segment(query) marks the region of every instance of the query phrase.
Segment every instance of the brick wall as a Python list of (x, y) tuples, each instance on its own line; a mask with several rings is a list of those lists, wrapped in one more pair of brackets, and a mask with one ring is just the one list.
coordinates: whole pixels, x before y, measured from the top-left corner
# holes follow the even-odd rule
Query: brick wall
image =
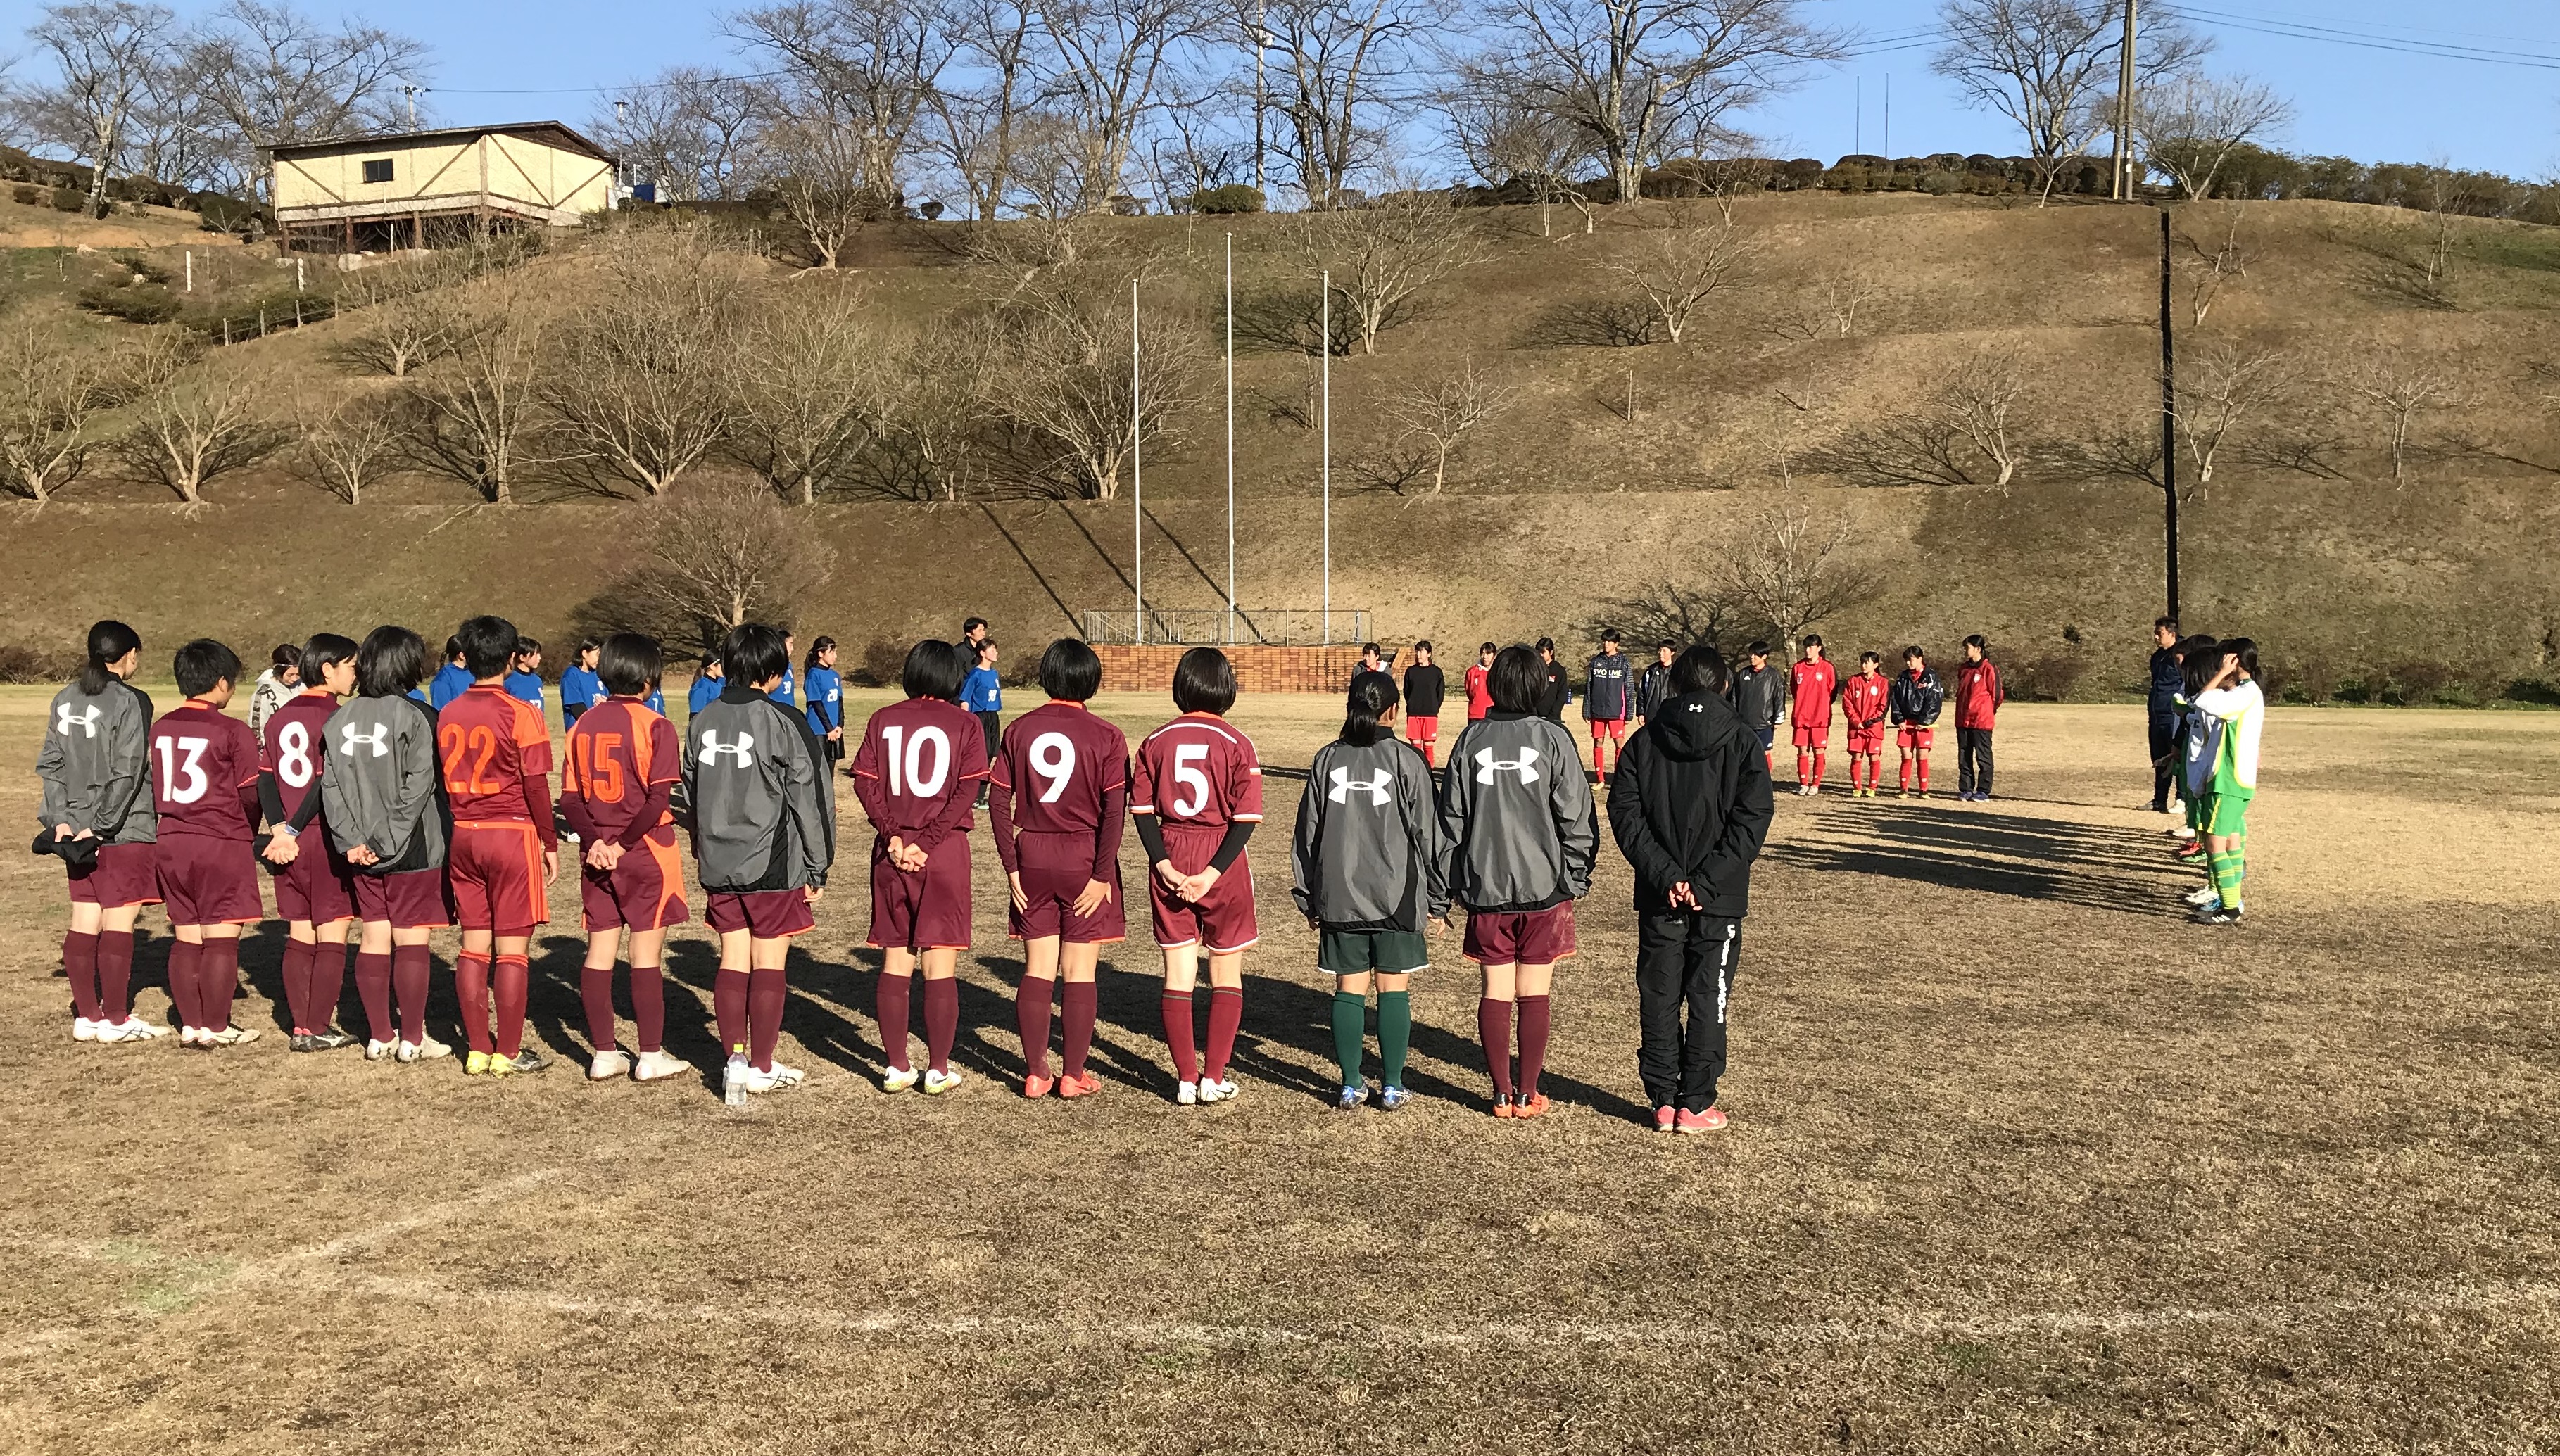
[[(1234, 665), (1241, 693), (1341, 693), (1348, 685), (1360, 660), (1358, 646), (1310, 647), (1233, 646), (1222, 649)], [(1103, 691), (1168, 691), (1175, 668), (1187, 648), (1176, 646), (1095, 645), (1103, 667)]]

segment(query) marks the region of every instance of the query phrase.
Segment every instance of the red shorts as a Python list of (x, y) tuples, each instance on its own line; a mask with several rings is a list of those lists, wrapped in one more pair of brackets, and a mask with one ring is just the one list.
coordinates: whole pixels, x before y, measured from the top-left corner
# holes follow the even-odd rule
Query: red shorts
[(627, 927), (635, 931), (660, 930), (689, 920), (689, 909), (683, 895), (683, 876), (673, 827), (661, 826), (627, 849), (611, 872), (598, 871), (581, 863), (580, 889), (583, 926), (589, 934)]
[(928, 856), (923, 871), (910, 873), (897, 869), (886, 859), (885, 840), (876, 841), (871, 869), (872, 920), (866, 943), (874, 948), (919, 951), (930, 949), (965, 949), (970, 945), (972, 922), (971, 870), (966, 837), (954, 834)]
[(78, 903), (95, 903), (109, 908), (161, 902), (156, 870), (156, 847), (151, 843), (101, 846), (94, 862), (86, 868), (69, 871), (70, 899)]
[(442, 869), (432, 869), (382, 874), (356, 874), (353, 878), (353, 897), (359, 918), (365, 921), (390, 924), (395, 930), (449, 926), (455, 921)]
[[(1199, 903), (1186, 902), (1174, 895), (1151, 870), (1147, 878), (1150, 893), (1152, 928), (1159, 947), (1170, 948), (1199, 944), (1214, 955), (1240, 951), (1256, 943), (1259, 937), (1249, 859), (1238, 858)], [(1175, 868), (1187, 875), (1204, 870), (1224, 838), (1224, 829), (1166, 825), (1164, 829), (1168, 857)]]
[(355, 902), (351, 869), (329, 843), (325, 831), (302, 834), (295, 859), (272, 876), (278, 917), (287, 921), (326, 924), (355, 916)]
[(1550, 965), (1576, 953), (1577, 943), (1572, 902), (1568, 900), (1539, 910), (1522, 912), (1468, 912), (1462, 951), (1464, 957), (1479, 964), (1512, 964)]
[(1622, 740), (1625, 736), (1628, 721), (1624, 719), (1594, 719), (1587, 721), (1588, 729), (1595, 740), (1605, 737), (1615, 740)]
[(1109, 871), (1110, 896), (1090, 915), (1078, 916), (1072, 906), (1091, 878), (1092, 839), (1084, 835), (1024, 834), (1018, 841), (1019, 873), (1028, 907), (1011, 912), (1011, 936), (1027, 940), (1055, 936), (1067, 944), (1113, 943), (1126, 937), (1125, 905), (1117, 863)]
[(1846, 729), (1846, 752), (1855, 755), (1860, 754), (1869, 755), (1880, 754), (1884, 746), (1885, 728), (1882, 723), (1863, 726), (1852, 726)]
[(1798, 725), (1793, 727), (1793, 744), (1801, 748), (1817, 748), (1826, 747), (1830, 733), (1830, 725), (1815, 727)]
[(1904, 749), (1926, 750), (1932, 747), (1934, 732), (1932, 728), (1905, 724), (1897, 728), (1897, 744)]
[(743, 929), (756, 939), (790, 938), (815, 928), (814, 913), (805, 889), (762, 891), (707, 892), (707, 923), (720, 935)]
[(162, 838), (155, 847), (154, 864), (160, 891), (171, 925), (249, 924), (264, 918), (254, 855), (249, 842), (195, 834), (177, 834)]
[(486, 929), (502, 935), (526, 934), (549, 919), (543, 845), (534, 824), (514, 821), (456, 823), (445, 869), (458, 924), (465, 929)]
[(1409, 715), (1406, 719), (1406, 737), (1410, 742), (1436, 741), (1438, 731), (1438, 717)]

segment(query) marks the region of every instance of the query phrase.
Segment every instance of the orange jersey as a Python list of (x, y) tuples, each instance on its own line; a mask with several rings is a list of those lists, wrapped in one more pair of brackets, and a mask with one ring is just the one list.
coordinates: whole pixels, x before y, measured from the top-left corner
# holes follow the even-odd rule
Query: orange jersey
[[(555, 766), (547, 727), (538, 710), (493, 684), (476, 684), (438, 713), (437, 749), (453, 818), (457, 822), (535, 822), (534, 801), (527, 788), (527, 778), (546, 779)], [(540, 797), (547, 812), (550, 799), (547, 781)]]
[(638, 699), (613, 697), (582, 712), (567, 736), (563, 797), (580, 800), (590, 823), (600, 838), (619, 841), (632, 827), (633, 820), (654, 798), (659, 806), (649, 830), (673, 822), (664, 800), (650, 791), (679, 779), (679, 745), (670, 724)]

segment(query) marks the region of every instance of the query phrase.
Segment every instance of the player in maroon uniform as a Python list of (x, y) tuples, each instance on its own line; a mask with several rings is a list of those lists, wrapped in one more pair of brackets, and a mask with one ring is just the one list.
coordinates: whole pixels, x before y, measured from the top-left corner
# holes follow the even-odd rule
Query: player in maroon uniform
[(980, 787), (988, 777), (979, 721), (957, 703), (972, 660), (958, 644), (924, 639), (908, 652), (901, 675), (906, 699), (872, 715), (852, 763), (855, 791), (876, 833), (871, 862), (872, 924), (866, 944), (884, 952), (875, 1005), (886, 1060), (883, 1090), (904, 1091), (919, 1082), (908, 1056), (910, 1008), (915, 970), (922, 963), (928, 1063), (920, 1078), (924, 1092), (940, 1096), (963, 1080), (948, 1064), (958, 1023), (957, 956), (970, 945), (972, 915), (968, 833)]
[(1881, 655), (1869, 650), (1860, 654), (1859, 671), (1840, 683), (1840, 698), (1850, 764), (1852, 797), (1874, 797), (1879, 784), (1891, 683), (1880, 671)]
[[(568, 731), (560, 809), (581, 847), (581, 900), (588, 947), (579, 982), (593, 1051), (589, 1079), (611, 1079), (629, 1072), (640, 1082), (663, 1079), (691, 1069), (688, 1063), (664, 1051), (663, 951), (669, 928), (690, 918), (670, 800), (679, 775), (679, 747), (673, 727), (645, 703), (663, 673), (663, 651), (654, 637), (617, 632), (597, 646), (595, 671), (607, 697), (581, 711)], [(639, 1054), (636, 1063), (618, 1048), (612, 996), (613, 973), (626, 929)]]
[[(548, 922), (547, 887), (558, 868), (557, 830), (549, 780), (554, 755), (541, 710), (509, 693), (504, 683), (521, 646), (513, 623), (491, 615), (465, 620), (456, 634), (474, 684), (437, 714), (437, 749), (454, 828), (446, 866), (448, 888), (463, 934), (455, 974), (464, 1027), (471, 1046), (465, 1073), (502, 1075), (542, 1070), (550, 1059), (521, 1046), (528, 993), (530, 939), (535, 926)], [(494, 1038), (488, 1010), (494, 984), (497, 1018)]]
[[(1181, 1105), (1225, 1100), (1238, 1090), (1226, 1074), (1241, 1017), (1243, 951), (1258, 940), (1252, 878), (1243, 853), (1263, 814), (1261, 772), (1251, 739), (1223, 720), (1238, 694), (1231, 662), (1214, 647), (1188, 650), (1177, 666), (1171, 692), (1181, 716), (1146, 737), (1137, 751), (1131, 775), (1131, 819), (1147, 854), (1153, 929), (1166, 963), (1161, 1013)], [(1208, 955), (1211, 990), (1204, 1066), (1195, 1057), (1194, 1005), (1200, 951)]]
[(154, 724), (149, 736), (158, 824), (155, 863), (159, 887), (176, 939), (169, 956), (168, 981), (182, 1021), (182, 1044), (209, 1049), (254, 1041), (257, 1032), (230, 1026), (241, 927), (263, 916), (252, 843), (260, 819), (258, 745), (245, 725), (225, 715), (241, 663), (235, 652), (220, 642), (201, 639), (184, 644), (175, 654), (174, 677), (185, 701)]
[[(1101, 663), (1088, 645), (1076, 639), (1058, 639), (1042, 655), (1038, 680), (1050, 701), (1008, 726), (992, 773), (990, 808), (996, 847), (1012, 888), (1012, 933), (1026, 942), (1026, 968), (1017, 1003), (1027, 1064), (1025, 1096), (1040, 1097), (1054, 1084), (1060, 1097), (1082, 1097), (1098, 1090), (1098, 1079), (1085, 1066), (1096, 1017), (1095, 971), (1100, 946), (1126, 936), (1118, 858), (1127, 798), (1128, 748), (1121, 730), (1083, 706), (1100, 689)], [(1047, 1055), (1052, 988), (1063, 973), (1063, 1074), (1052, 1083)]]
[(323, 813), (320, 782), (326, 758), (326, 724), (356, 684), (358, 644), (342, 635), (322, 633), (303, 644), (296, 669), (301, 690), (268, 713), (261, 735), (261, 805), (272, 832), (263, 854), (273, 869), (277, 912), (289, 928), (281, 968), (291, 1024), (290, 1051), (334, 1051), (358, 1040), (333, 1024), (345, 978), (348, 934), (355, 915), (352, 870), (323, 830), (311, 832)]

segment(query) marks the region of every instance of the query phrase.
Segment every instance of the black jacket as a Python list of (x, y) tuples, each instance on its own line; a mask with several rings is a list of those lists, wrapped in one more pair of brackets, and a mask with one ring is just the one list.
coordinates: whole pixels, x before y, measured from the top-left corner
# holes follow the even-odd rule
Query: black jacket
[(1722, 698), (1712, 693), (1668, 699), (1628, 742), (1609, 789), (1609, 814), (1613, 834), (1635, 877), (1634, 904), (1640, 912), (1665, 912), (1673, 885), (1688, 882), (1702, 914), (1739, 919), (1747, 913), (1750, 872), (1773, 817), (1772, 787), (1766, 759), (1756, 737)]
[(1932, 727), (1938, 722), (1944, 707), (1944, 694), (1934, 670), (1923, 667), (1916, 675), (1908, 670), (1894, 676), (1888, 695), (1888, 719), (1895, 726)]
[(1669, 695), (1669, 667), (1657, 661), (1646, 666), (1641, 674), (1636, 692), (1634, 712), (1637, 718), (1650, 720)]
[(1545, 687), (1539, 698), (1536, 710), (1538, 716), (1560, 724), (1565, 708), (1571, 701), (1567, 672), (1561, 659), (1544, 664)]
[(2156, 719), (2171, 719), (2179, 716), (2178, 701), (2184, 689), (2182, 661), (2177, 651), (2172, 649), (2156, 649), (2149, 659), (2149, 683), (2147, 697), (2147, 710)]
[(1404, 709), (1409, 717), (1437, 718), (1445, 701), (1445, 677), (1436, 665), (1415, 664), (1406, 669), (1403, 682)]

